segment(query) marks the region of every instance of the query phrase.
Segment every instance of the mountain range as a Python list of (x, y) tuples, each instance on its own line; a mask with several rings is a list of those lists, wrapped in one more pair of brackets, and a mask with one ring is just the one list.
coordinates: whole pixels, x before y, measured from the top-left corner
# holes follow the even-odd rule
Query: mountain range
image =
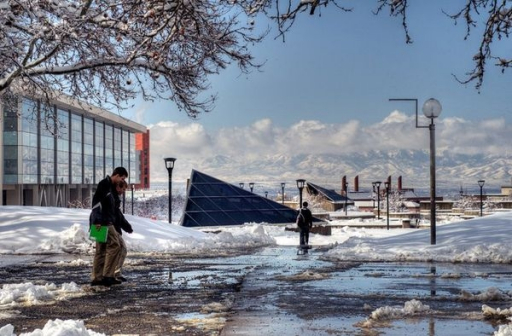
[[(407, 188), (415, 188), (428, 190), (430, 181), (430, 151), (396, 150), (394, 151), (372, 151), (361, 153), (339, 154), (304, 154), (272, 155), (247, 159), (241, 159), (224, 155), (216, 155), (205, 158), (199, 162), (191, 162), (185, 163), (192, 168), (225, 181), (233, 183), (244, 182), (267, 183), (291, 182), (301, 178), (326, 187), (330, 187), (336, 190), (340, 189), (342, 177), (346, 175), (349, 189), (353, 188), (354, 177), (358, 176), (360, 188), (371, 188), (371, 181), (385, 181), (391, 174), (393, 186), (397, 184), (397, 177), (402, 176), (402, 187)], [(486, 188), (493, 188), (499, 191), (499, 186), (512, 184), (512, 158), (508, 157), (480, 154), (474, 155), (460, 154), (444, 151), (436, 156), (436, 174), (437, 188), (441, 189), (458, 190), (462, 188), (470, 190), (475, 190), (479, 189), (477, 181), (481, 179), (486, 181)]]

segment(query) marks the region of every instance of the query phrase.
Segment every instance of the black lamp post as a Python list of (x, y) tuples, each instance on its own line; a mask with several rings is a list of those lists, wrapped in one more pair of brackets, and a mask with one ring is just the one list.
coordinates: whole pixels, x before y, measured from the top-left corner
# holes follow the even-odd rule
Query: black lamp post
[(430, 119), (430, 124), (426, 126), (418, 124), (418, 99), (390, 99), (390, 101), (411, 101), (415, 102), (416, 122), (416, 128), (429, 128), (430, 134), (430, 208), (431, 236), (431, 245), (436, 245), (436, 173), (435, 150), (435, 126), (434, 119), (438, 117), (442, 111), (442, 107), (439, 101), (433, 98), (429, 98), (423, 105), (422, 110), (425, 116)]
[(347, 218), (347, 212), (348, 212), (347, 208), (348, 192), (348, 182), (345, 182), (345, 215)]
[(380, 186), (382, 182), (380, 181), (376, 181), (371, 184), (374, 186), (374, 191), (376, 188), (377, 194), (377, 208), (378, 206), (377, 219), (381, 220), (380, 219)]
[(386, 208), (387, 224), (387, 230), (389, 230), (389, 200), (390, 184), (387, 180), (385, 183), (386, 193), (386, 203), (387, 210)]
[(239, 183), (240, 188), (244, 189), (244, 183), (242, 182)]
[(373, 204), (372, 211), (374, 211), (375, 205), (375, 199), (376, 187), (374, 183), (372, 182), (373, 191), (372, 196)]
[(135, 187), (133, 183), (131, 186), (131, 214), (134, 215), (134, 187)]
[(480, 188), (480, 217), (484, 216), (483, 215), (483, 187), (485, 183), (485, 180), (480, 180), (479, 179), (478, 184)]
[(284, 194), (285, 184), (287, 183), (283, 182), (281, 184), (282, 194), (281, 192), (282, 198), (282, 203), (284, 206)]
[(296, 181), (298, 189), (299, 189), (299, 208), (302, 208), (302, 192), (305, 184), (305, 180), (303, 179), (297, 179)]
[(170, 223), (172, 223), (172, 173), (174, 166), (174, 165), (176, 158), (164, 158), (165, 165), (168, 172), (168, 180), (169, 188), (168, 186), (169, 192), (169, 199), (168, 204), (169, 202), (168, 221)]
[(268, 191), (265, 191), (265, 197), (268, 198)]
[(251, 193), (253, 192), (254, 184), (253, 182), (250, 182), (249, 185)]

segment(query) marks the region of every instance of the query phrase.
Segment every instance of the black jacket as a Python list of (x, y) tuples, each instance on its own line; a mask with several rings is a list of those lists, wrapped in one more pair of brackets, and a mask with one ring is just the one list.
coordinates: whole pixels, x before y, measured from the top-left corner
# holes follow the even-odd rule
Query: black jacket
[[(93, 209), (91, 213), (90, 220), (90, 224), (94, 224), (109, 225), (114, 224), (116, 219), (115, 204), (115, 200), (114, 195), (115, 191), (110, 176), (108, 176), (99, 182), (96, 190), (94, 194), (92, 203)], [(101, 204), (101, 208), (93, 208), (99, 201)]]
[(114, 225), (117, 232), (121, 235), (122, 235), (122, 230), (123, 230), (128, 233), (132, 233), (133, 229), (131, 225), (126, 219), (120, 208), (121, 201), (119, 197), (119, 193), (118, 195), (117, 192), (114, 194), (115, 206), (115, 220)]
[(306, 226), (306, 228), (311, 228), (313, 224), (313, 217), (311, 211), (307, 208), (304, 207), (303, 209), (302, 207), (300, 211), (304, 217), (304, 222)]

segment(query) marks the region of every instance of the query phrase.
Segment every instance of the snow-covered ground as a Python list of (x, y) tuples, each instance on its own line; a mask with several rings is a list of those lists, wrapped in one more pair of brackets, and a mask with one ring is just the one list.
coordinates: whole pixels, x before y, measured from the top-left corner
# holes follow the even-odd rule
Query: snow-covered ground
[[(313, 246), (328, 245), (334, 246), (324, 256), (334, 260), (391, 261), (405, 260), (412, 261), (427, 261), (510, 263), (512, 259), (510, 240), (512, 236), (512, 211), (466, 221), (437, 224), (437, 245), (430, 245), (430, 229), (361, 229), (343, 225), (350, 222), (337, 221), (332, 223), (343, 228), (333, 228), (331, 236), (311, 235), (310, 242)], [(16, 254), (64, 253), (92, 253), (92, 244), (88, 238), (88, 219), (90, 210), (58, 208), (5, 206), (0, 213), (0, 253), (5, 255)], [(235, 227), (223, 227), (221, 233), (207, 233), (213, 229), (207, 226), (201, 230), (190, 229), (158, 221), (126, 215), (134, 230), (134, 234), (123, 234), (130, 252), (184, 252), (201, 255), (208, 251), (229, 247), (237, 248), (273, 245), (297, 245), (298, 234), (280, 226), (253, 223)], [(51, 284), (40, 286), (26, 284), (4, 284), (0, 290), (0, 317), (2, 306), (14, 306), (18, 304), (36, 304), (47, 297), (62, 298), (80, 295), (81, 290), (74, 282), (58, 286)], [(27, 336), (68, 335), (102, 335), (86, 329), (81, 321), (62, 321), (57, 319), (51, 321), (41, 330), (20, 334)], [(407, 315), (411, 309), (424, 309), (420, 303), (413, 302), (401, 309), (382, 307), (375, 310), (372, 316), (387, 313)], [(512, 325), (502, 325), (494, 335), (512, 335)], [(0, 336), (12, 336), (16, 332), (11, 325), (0, 327)], [(494, 309), (492, 313), (509, 314), (508, 307)], [(76, 263), (83, 262), (77, 257)]]

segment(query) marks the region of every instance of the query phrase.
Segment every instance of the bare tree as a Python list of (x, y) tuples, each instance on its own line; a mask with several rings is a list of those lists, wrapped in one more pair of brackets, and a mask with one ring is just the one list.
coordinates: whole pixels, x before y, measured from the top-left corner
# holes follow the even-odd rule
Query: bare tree
[[(472, 31), (481, 25), (483, 27), (483, 31), (478, 49), (473, 57), (474, 64), (474, 68), (466, 73), (466, 79), (461, 79), (455, 75), (454, 76), (457, 81), (462, 84), (474, 83), (478, 91), (482, 86), (488, 61), (494, 62), (494, 66), (500, 68), (502, 72), (512, 66), (512, 55), (498, 55), (493, 53), (491, 46), (499, 43), (508, 38), (512, 30), (512, 2), (509, 0), (466, 0), (460, 11), (453, 13), (447, 13), (442, 11), (457, 24), (461, 20), (466, 26), (466, 34), (464, 38), (466, 39), (471, 35)], [(387, 8), (392, 16), (396, 16), (401, 18), (405, 34), (406, 43), (412, 43), (412, 39), (409, 31), (407, 15), (407, 9), (409, 6), (409, 0), (378, 0), (379, 5), (376, 14)]]
[(174, 0), (0, 0), (0, 93), (15, 85), (25, 93), (50, 99), (55, 98), (56, 92), (61, 92), (97, 106), (123, 108), (127, 101), (141, 94), (145, 100), (164, 99), (172, 100), (191, 117), (210, 110), (215, 97), (200, 98), (199, 94), (209, 87), (207, 77), (218, 72), (232, 62), (236, 62), (242, 71), (258, 68), (249, 50), (249, 45), (260, 41), (266, 33), (255, 33), (250, 24), (242, 24), (240, 18), (245, 9), (235, 1)]
[[(165, 99), (174, 101), (178, 108), (185, 111), (192, 118), (213, 108), (215, 96), (201, 96), (209, 87), (208, 77), (219, 72), (235, 62), (243, 73), (259, 69), (262, 65), (254, 60), (250, 50), (251, 45), (260, 42), (268, 33), (268, 29), (258, 31), (254, 24), (256, 18), (267, 17), (276, 24), (279, 36), (284, 37), (300, 14), (321, 15), (321, 8), (333, 8), (348, 12), (352, 9), (340, 5), (341, 0), (143, 0), (0, 0), (0, 95), (7, 94), (10, 88), (15, 87), (30, 95), (50, 100), (59, 92), (99, 107), (120, 109), (128, 107), (128, 101), (140, 95), (145, 100)], [(494, 60), (503, 71), (511, 65), (512, 60), (492, 54), (490, 46), (496, 41), (508, 36), (511, 23), (512, 12), (506, 0), (468, 0), (460, 12), (447, 15), (455, 21), (464, 20), (467, 25), (467, 36), (477, 24), (476, 18), (487, 18), (479, 53), (475, 57), (475, 67), (461, 83), (476, 81), (477, 89), (482, 85), (487, 60)], [(412, 43), (407, 23), (408, 0), (377, 0), (376, 14), (388, 8), (392, 16), (401, 17), (406, 36), (406, 43)]]

